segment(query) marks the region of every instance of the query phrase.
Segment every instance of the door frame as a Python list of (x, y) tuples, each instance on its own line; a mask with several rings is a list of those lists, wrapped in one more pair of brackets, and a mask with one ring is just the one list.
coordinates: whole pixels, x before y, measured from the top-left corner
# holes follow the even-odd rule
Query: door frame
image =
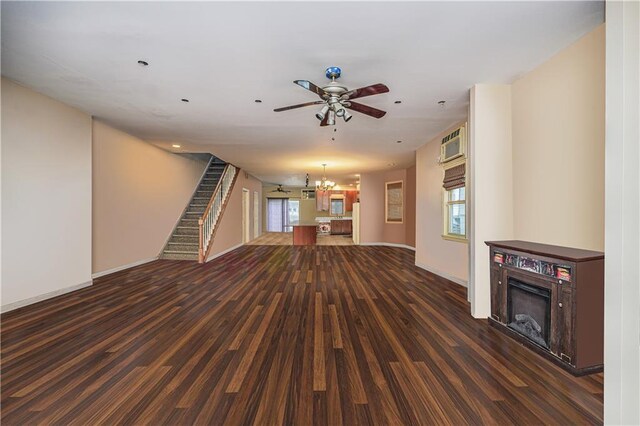
[(260, 197), (258, 191), (254, 191), (253, 194), (254, 199), (253, 200), (253, 239), (257, 238), (260, 234), (259, 230), (260, 214)]
[(251, 240), (250, 229), (250, 191), (246, 188), (242, 188), (242, 199), (242, 244), (247, 243)]

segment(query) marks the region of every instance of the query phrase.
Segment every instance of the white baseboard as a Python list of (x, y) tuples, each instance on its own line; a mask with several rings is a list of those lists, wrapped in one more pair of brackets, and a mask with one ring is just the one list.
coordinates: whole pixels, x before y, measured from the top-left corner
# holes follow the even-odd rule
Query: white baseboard
[(209, 256), (206, 260), (206, 262), (208, 262), (219, 257), (232, 251), (244, 245), (245, 244), (241, 243), (239, 244), (234, 246), (227, 249), (223, 251)]
[(97, 278), (117, 272), (137, 266), (157, 260), (158, 256), (152, 258), (144, 259), (120, 266), (107, 270), (99, 272), (92, 274), (93, 279)]
[(416, 266), (429, 272), (439, 276), (460, 285), (464, 287), (468, 287), (467, 281), (458, 278), (423, 264), (416, 262)]
[(410, 246), (403, 244), (392, 243), (382, 242), (369, 242), (367, 243), (360, 243), (361, 246), (386, 246), (402, 248), (407, 249), (414, 251), (415, 251), (415, 247)]
[(0, 307), (0, 312), (4, 313), (13, 310), (29, 305), (48, 299), (84, 288), (92, 285), (92, 280), (72, 286), (64, 288), (40, 295), (4, 305)]

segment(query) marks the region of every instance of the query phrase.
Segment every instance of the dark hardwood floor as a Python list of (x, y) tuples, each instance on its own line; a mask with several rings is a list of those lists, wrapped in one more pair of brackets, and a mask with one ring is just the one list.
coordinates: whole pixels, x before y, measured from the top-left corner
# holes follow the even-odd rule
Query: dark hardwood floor
[(413, 266), (413, 252), (399, 248), (350, 246), (245, 246), (208, 264), (169, 260), (157, 261), (98, 279), (92, 287), (2, 315), (2, 424), (259, 424), (334, 425), (379, 424), (570, 424), (603, 423), (602, 374), (576, 378), (491, 328), (486, 321), (471, 318), (464, 288)]

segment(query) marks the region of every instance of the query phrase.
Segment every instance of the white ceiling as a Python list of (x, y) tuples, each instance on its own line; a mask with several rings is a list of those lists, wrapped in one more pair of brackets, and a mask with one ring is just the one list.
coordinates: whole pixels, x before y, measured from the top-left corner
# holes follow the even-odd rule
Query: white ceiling
[[(321, 173), (321, 163), (328, 163), (327, 177), (342, 183), (354, 182), (356, 173), (413, 165), (415, 149), (467, 114), (469, 88), (476, 83), (507, 83), (530, 70), (604, 21), (603, 2), (370, 2), (275, 3), (75, 2), (2, 2), (2, 75), (80, 109), (127, 132), (169, 149), (172, 143), (181, 143), (182, 151), (211, 152), (271, 183), (301, 184), (307, 171), (314, 181)], [(360, 99), (364, 103), (389, 112), (380, 121), (357, 113), (349, 123), (338, 122), (336, 127), (319, 128), (314, 106), (276, 114), (272, 108), (316, 100), (316, 96), (291, 83), (295, 79), (306, 79), (324, 86), (326, 66), (340, 66), (344, 72), (340, 82), (351, 88), (384, 82), (391, 93)], [(147, 68), (137, 64), (139, 58), (150, 62)], [(436, 105), (439, 100), (447, 100), (443, 110)]]

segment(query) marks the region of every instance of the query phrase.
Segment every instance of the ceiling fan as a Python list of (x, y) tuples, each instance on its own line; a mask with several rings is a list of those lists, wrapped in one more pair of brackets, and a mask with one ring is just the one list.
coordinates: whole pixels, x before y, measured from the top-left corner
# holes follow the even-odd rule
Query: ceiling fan
[(375, 108), (352, 101), (354, 99), (389, 92), (389, 88), (385, 85), (380, 83), (364, 87), (358, 89), (350, 90), (335, 81), (341, 76), (341, 69), (338, 67), (329, 67), (326, 71), (326, 77), (332, 81), (329, 84), (321, 88), (306, 80), (295, 80), (294, 83), (318, 95), (322, 100), (310, 102), (274, 109), (275, 112), (280, 112), (307, 106), (324, 104), (322, 108), (315, 116), (321, 121), (320, 126), (335, 125), (335, 117), (342, 117), (346, 123), (353, 117), (347, 110), (348, 109), (362, 113), (379, 119), (384, 116), (386, 112)]
[(283, 193), (289, 193), (292, 191), (283, 189), (282, 184), (279, 184), (277, 188), (271, 191), (268, 192), (272, 193), (274, 192)]

